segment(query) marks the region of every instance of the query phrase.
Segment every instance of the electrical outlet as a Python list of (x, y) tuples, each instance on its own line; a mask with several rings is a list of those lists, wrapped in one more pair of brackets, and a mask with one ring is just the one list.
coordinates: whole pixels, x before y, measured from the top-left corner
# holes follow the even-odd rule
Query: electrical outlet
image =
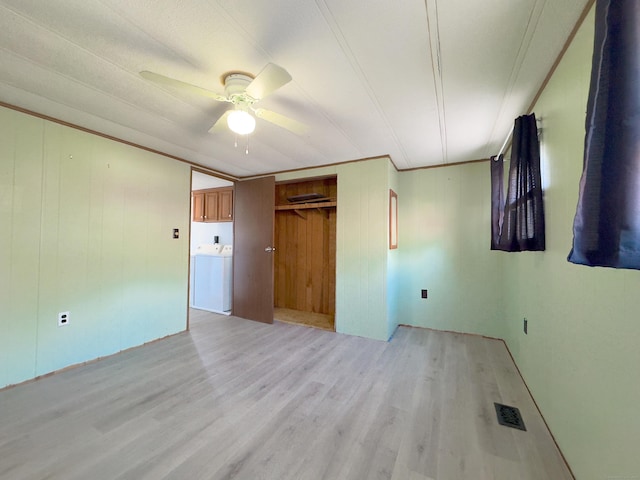
[(66, 311), (68, 312), (62, 312), (58, 313), (58, 326), (64, 326), (69, 324), (70, 318), (70, 312)]
[(524, 318), (523, 321), (523, 329), (525, 334), (528, 334), (528, 322), (527, 318)]
[(422, 289), (421, 292), (421, 298), (426, 299), (428, 298), (428, 290), (426, 289)]

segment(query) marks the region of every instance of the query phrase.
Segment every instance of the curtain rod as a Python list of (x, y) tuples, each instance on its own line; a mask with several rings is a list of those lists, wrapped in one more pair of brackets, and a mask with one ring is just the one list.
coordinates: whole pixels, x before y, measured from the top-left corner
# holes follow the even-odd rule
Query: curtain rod
[(499, 152), (496, 156), (496, 160), (503, 154), (507, 145), (511, 139), (513, 132), (514, 128), (513, 124), (508, 134), (505, 139)]
[[(496, 156), (495, 157), (497, 162), (498, 157), (503, 154), (507, 146), (512, 139), (513, 132), (515, 124), (515, 122), (514, 122), (501, 148)], [(540, 125), (542, 121), (542, 117), (536, 117), (536, 123), (538, 135), (540, 135), (542, 129)]]
[[(596, 0), (588, 0), (583, 9), (581, 14), (565, 42), (562, 49), (558, 55), (554, 63), (550, 69), (546, 77), (535, 96), (529, 108), (529, 113), (531, 113), (539, 98), (546, 87), (551, 77), (554, 73), (583, 23), (591, 10)], [(510, 131), (495, 160), (502, 154), (513, 132), (513, 125)], [(537, 119), (538, 122), (542, 119)]]

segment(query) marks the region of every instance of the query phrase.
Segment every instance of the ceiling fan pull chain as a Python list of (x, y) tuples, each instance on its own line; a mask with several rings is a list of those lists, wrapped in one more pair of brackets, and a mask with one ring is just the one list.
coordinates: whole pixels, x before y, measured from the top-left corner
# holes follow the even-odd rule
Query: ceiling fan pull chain
[(245, 154), (249, 155), (249, 135), (246, 135), (246, 145)]
[(238, 135), (236, 132), (235, 136), (234, 147), (237, 148), (238, 146)]

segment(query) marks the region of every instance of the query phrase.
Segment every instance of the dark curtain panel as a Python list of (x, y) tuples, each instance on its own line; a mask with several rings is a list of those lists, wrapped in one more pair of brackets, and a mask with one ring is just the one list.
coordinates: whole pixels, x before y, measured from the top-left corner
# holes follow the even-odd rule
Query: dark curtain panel
[(570, 262), (592, 266), (640, 269), (640, 0), (598, 1), (596, 5), (595, 36), (590, 89), (587, 108), (584, 162), (578, 203), (574, 223), (573, 247), (568, 258)]
[(504, 210), (504, 187), (503, 172), (504, 168), (503, 163), (504, 159), (504, 155), (500, 155), (491, 157), (491, 219), (492, 223), (491, 228), (491, 250), (497, 250), (500, 238), (500, 234), (503, 222)]
[[(518, 117), (514, 122), (506, 204), (500, 203), (497, 208), (494, 203), (503, 194), (497, 193), (502, 187), (502, 161), (491, 161), (492, 187), (492, 229), (496, 223), (500, 231), (492, 231), (492, 249), (510, 252), (527, 251), (539, 251), (545, 249), (545, 232), (542, 188), (540, 166), (540, 151), (535, 114)], [(494, 221), (497, 215), (498, 221)]]

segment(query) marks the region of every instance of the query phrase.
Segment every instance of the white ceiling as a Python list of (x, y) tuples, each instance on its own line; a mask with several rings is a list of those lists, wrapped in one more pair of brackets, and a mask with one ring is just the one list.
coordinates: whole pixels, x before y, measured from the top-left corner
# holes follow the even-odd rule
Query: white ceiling
[[(589, 0), (183, 0), (0, 0), (0, 101), (170, 154), (237, 177), (387, 155), (402, 169), (486, 158), (500, 149), (516, 117), (525, 113)], [(245, 154), (244, 141), (235, 149), (231, 131), (209, 134), (208, 130), (225, 108), (225, 104), (169, 87), (156, 85), (138, 76), (140, 71), (149, 70), (222, 93), (221, 75), (238, 70), (256, 74), (269, 62), (283, 66), (294, 79), (259, 104), (309, 125), (309, 132), (302, 137), (261, 120), (249, 140), (249, 155)]]
[(192, 174), (192, 190), (197, 190), (229, 186), (234, 184), (231, 182), (217, 177), (194, 171)]

